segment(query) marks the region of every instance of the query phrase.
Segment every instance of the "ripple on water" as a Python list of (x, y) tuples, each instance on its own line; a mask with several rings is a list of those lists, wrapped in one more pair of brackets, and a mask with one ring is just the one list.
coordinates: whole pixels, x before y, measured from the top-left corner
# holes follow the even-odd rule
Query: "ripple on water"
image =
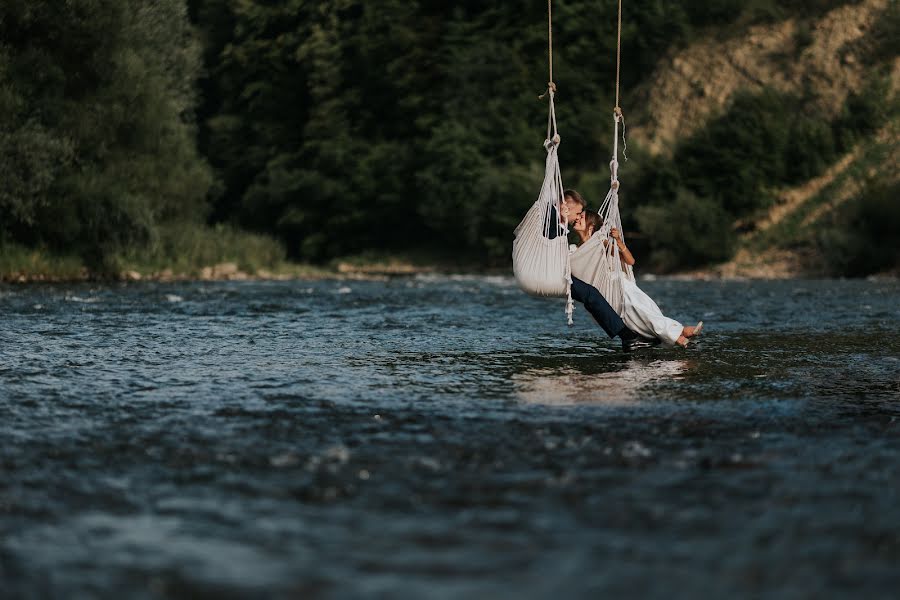
[(894, 481), (900, 480), (900, 319), (897, 282), (701, 282), (646, 279), (640, 283), (675, 318), (706, 321), (705, 334), (688, 349), (658, 349), (626, 357), (579, 308), (574, 328), (566, 328), (560, 301), (527, 298), (510, 278), (428, 276), (382, 281), (147, 283), (104, 286), (0, 286), (0, 468), (0, 570), (12, 596), (118, 596), (433, 597), (588, 597), (626, 595), (742, 595), (831, 596), (844, 588), (864, 597), (882, 597), (899, 586), (900, 496)]

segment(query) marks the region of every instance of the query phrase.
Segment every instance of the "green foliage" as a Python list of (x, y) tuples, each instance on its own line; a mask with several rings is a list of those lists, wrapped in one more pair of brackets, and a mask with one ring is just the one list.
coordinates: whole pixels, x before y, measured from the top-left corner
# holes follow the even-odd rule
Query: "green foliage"
[[(450, 245), (466, 255), (508, 256), (510, 231), (537, 193), (543, 169), (542, 128), (547, 103), (535, 100), (546, 80), (546, 16), (544, 4), (493, 6), (472, 2), (446, 4), (406, 0), (366, 3), (359, 0), (273, 3), (258, 1), (193, 0), (192, 13), (209, 44), (206, 55), (209, 75), (202, 83), (207, 99), (201, 110), (201, 146), (222, 179), (213, 215), (277, 235), (286, 242), (291, 257), (318, 260), (371, 248), (398, 250), (425, 245)], [(560, 125), (568, 181), (588, 183), (597, 201), (603, 193), (595, 175), (608, 152), (615, 62), (615, 5), (576, 0), (555, 2), (555, 79), (559, 87)], [(623, 71), (623, 87), (631, 90), (654, 66), (666, 48), (718, 20), (737, 18), (740, 3), (723, 3), (721, 10), (704, 11), (655, 0), (633, 0), (626, 9), (623, 45), (629, 68)]]
[(223, 224), (212, 227), (207, 227), (183, 223), (173, 223), (158, 227), (152, 241), (143, 246), (126, 249), (112, 257), (117, 272), (135, 270), (141, 273), (157, 273), (167, 269), (178, 275), (198, 275), (203, 268), (226, 262), (234, 263), (242, 272), (255, 273), (261, 270), (275, 270), (282, 266), (286, 258), (282, 245), (276, 240), (268, 236), (248, 233)]
[(891, 184), (876, 180), (865, 187), (859, 196), (845, 202), (841, 209), (834, 213), (830, 221), (820, 232), (817, 240), (831, 273), (835, 275), (859, 277), (893, 268), (900, 267), (900, 203), (900, 182)]
[(719, 204), (711, 200), (682, 191), (675, 198), (673, 202), (663, 205), (651, 205), (638, 208), (636, 214), (641, 231), (649, 238), (649, 245), (653, 251), (652, 266), (665, 271), (681, 267), (692, 267), (701, 266), (713, 261), (725, 260), (731, 256), (736, 239), (731, 226), (732, 217)]
[[(426, 0), (324, 0), (320, 2), (253, 0), (5, 0), (0, 11), (0, 242), (79, 256), (94, 270), (117, 272), (125, 262), (174, 260), (218, 262), (243, 227), (263, 235), (264, 247), (247, 252), (268, 256), (272, 237), (284, 245), (290, 258), (319, 261), (374, 250), (394, 253), (451, 248), (457, 256), (497, 262), (508, 258), (512, 229), (537, 194), (542, 174), (546, 101), (537, 101), (547, 79), (545, 4), (492, 5), (468, 0), (445, 4)], [(729, 224), (765, 208), (773, 188), (810, 178), (894, 113), (886, 104), (886, 77), (853, 94), (837, 123), (826, 123), (805, 108), (808, 100), (771, 91), (741, 96), (702, 131), (679, 144), (671, 160), (632, 152), (633, 162), (622, 165), (626, 227), (645, 226), (658, 263), (671, 267), (718, 259), (734, 240)], [(554, 4), (554, 68), (566, 180), (596, 205), (606, 192), (615, 63), (616, 3), (558, 0)], [(691, 3), (632, 0), (624, 5), (622, 103), (670, 49), (703, 34), (734, 32), (750, 23), (794, 16), (804, 19), (844, 3), (837, 0), (707, 0)], [(669, 250), (675, 239), (663, 226), (675, 217), (672, 207), (706, 211), (702, 227), (722, 229)], [(873, 30), (863, 56), (888, 53), (895, 43), (896, 10)]]
[[(61, 173), (71, 167), (73, 159), (73, 146), (70, 140), (59, 137), (38, 122), (32, 120), (23, 123), (14, 129), (10, 128), (0, 137), (0, 178), (3, 182), (0, 192), (0, 213), (3, 217), (2, 221), (8, 228), (12, 223), (25, 227), (37, 227), (38, 212), (49, 204), (51, 192)], [(10, 235), (10, 230), (0, 228), (0, 236)], [(8, 112), (0, 108), (0, 114)]]
[(0, 244), (0, 281), (16, 281), (20, 278), (27, 279), (35, 276), (39, 279), (56, 280), (73, 280), (83, 278), (86, 273), (82, 259), (78, 256), (54, 254), (45, 248), (39, 248), (27, 247), (20, 244), (7, 242)]
[(860, 90), (852, 92), (848, 97), (838, 119), (834, 124), (835, 142), (842, 151), (846, 151), (875, 131), (890, 119), (900, 116), (900, 97), (891, 93), (891, 73), (885, 69), (874, 73), (864, 84)]
[[(811, 108), (812, 100), (767, 89), (755, 94), (739, 94), (720, 116), (709, 121), (705, 127), (677, 145), (671, 158), (637, 156), (642, 166), (628, 195), (632, 205), (649, 205), (648, 209), (638, 214), (637, 225), (654, 238), (661, 232), (662, 215), (669, 215), (667, 204), (671, 198), (684, 197), (686, 193), (705, 199), (706, 204), (715, 208), (716, 217), (725, 229), (732, 229), (738, 220), (753, 217), (772, 204), (774, 189), (797, 184), (819, 175), (843, 153), (898, 115), (897, 100), (890, 97), (889, 78), (876, 74), (859, 92), (850, 94), (841, 115), (832, 122), (825, 121)], [(728, 253), (707, 244), (692, 251), (666, 249), (665, 244), (652, 242), (657, 254), (651, 261), (665, 267), (688, 266), (728, 259)], [(733, 235), (722, 237), (725, 248), (732, 247)], [(694, 219), (696, 214), (685, 214), (685, 218)]]
[(856, 50), (860, 51), (857, 57), (864, 64), (878, 64), (886, 61), (890, 62), (900, 55), (900, 3), (892, 0), (887, 3), (885, 11), (872, 25), (870, 29), (854, 44), (842, 51)]
[(686, 187), (699, 195), (716, 199), (730, 213), (737, 217), (746, 215), (771, 203), (769, 190), (778, 185), (800, 182), (818, 173), (836, 158), (835, 146), (830, 126), (816, 115), (804, 112), (802, 99), (767, 89), (758, 94), (739, 94), (722, 116), (709, 122), (705, 128), (678, 146), (674, 159)]
[(193, 36), (183, 1), (165, 0), (149, 3), (138, 0), (73, 0), (63, 3), (40, 0), (8, 0), (0, 5), (0, 162), (4, 185), (0, 197), (0, 237), (28, 244), (42, 244), (82, 255), (95, 268), (103, 269), (106, 257), (119, 248), (148, 241), (159, 222), (202, 219), (206, 211), (205, 197), (211, 178), (207, 167), (197, 153), (191, 121), (195, 101), (194, 82), (201, 66), (199, 46)]
[[(318, 260), (373, 245), (390, 244), (396, 236), (395, 225), (415, 210), (409, 178), (404, 176), (410, 160), (410, 148), (401, 138), (409, 135), (411, 117), (402, 110), (408, 95), (400, 87), (411, 81), (408, 73), (401, 73), (402, 48), (412, 33), (414, 4), (399, 1), (372, 6), (360, 2), (288, 3), (276, 5), (260, 2), (194, 2), (198, 19), (207, 24), (227, 23), (232, 28), (228, 36), (212, 27), (208, 36), (221, 45), (210, 51), (211, 77), (203, 84), (211, 99), (205, 108), (203, 148), (223, 179), (222, 193), (216, 202), (216, 217), (235, 221), (261, 231), (271, 231), (287, 242), (291, 256)], [(383, 76), (373, 77), (375, 65)]]

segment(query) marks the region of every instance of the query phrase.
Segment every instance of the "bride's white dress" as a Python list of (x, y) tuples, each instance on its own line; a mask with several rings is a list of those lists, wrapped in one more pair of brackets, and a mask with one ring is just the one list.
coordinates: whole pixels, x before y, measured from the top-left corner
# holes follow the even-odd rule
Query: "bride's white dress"
[[(656, 338), (667, 344), (674, 345), (682, 333), (683, 327), (679, 322), (664, 316), (655, 302), (627, 275), (612, 264), (615, 259), (611, 258), (606, 249), (607, 243), (601, 233), (596, 233), (580, 247), (570, 246), (570, 262), (572, 275), (592, 285), (601, 292), (613, 308), (622, 318), (629, 329), (645, 337)], [(622, 295), (621, 304), (618, 297), (618, 283), (621, 283)]]
[(623, 293), (623, 304), (621, 316), (628, 328), (645, 337), (657, 338), (669, 345), (674, 345), (682, 334), (683, 328), (682, 324), (665, 316), (655, 302), (632, 281), (625, 276), (621, 276)]

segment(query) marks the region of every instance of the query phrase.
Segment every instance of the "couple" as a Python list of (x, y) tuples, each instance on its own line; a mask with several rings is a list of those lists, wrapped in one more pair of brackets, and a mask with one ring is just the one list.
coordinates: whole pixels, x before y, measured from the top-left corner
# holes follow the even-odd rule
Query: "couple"
[[(571, 287), (572, 298), (581, 303), (610, 337), (620, 337), (623, 351), (627, 353), (635, 349), (651, 347), (662, 342), (687, 346), (689, 339), (698, 335), (702, 328), (702, 321), (695, 326), (683, 327), (680, 323), (664, 316), (656, 304), (630, 279), (623, 278), (624, 301), (622, 315), (617, 314), (598, 290), (591, 285), (573, 276)], [(598, 214), (586, 211), (586, 204), (580, 194), (573, 190), (565, 190), (559, 216), (550, 215), (558, 221), (558, 228), (551, 227), (548, 237), (552, 239), (559, 235), (564, 235), (567, 221), (584, 244), (602, 225), (602, 220)], [(609, 232), (613, 242), (617, 244), (622, 262), (627, 265), (634, 265), (635, 261), (616, 228)], [(603, 240), (604, 247), (609, 244), (610, 240)]]

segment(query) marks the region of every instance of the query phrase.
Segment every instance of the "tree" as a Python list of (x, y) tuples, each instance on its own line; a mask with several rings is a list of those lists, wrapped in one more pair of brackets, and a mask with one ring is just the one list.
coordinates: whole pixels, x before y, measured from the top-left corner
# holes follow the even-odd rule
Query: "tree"
[(200, 49), (189, 22), (184, 3), (178, 0), (73, 0), (63, 3), (42, 0), (7, 0), (0, 7), (0, 105), (0, 172), (10, 183), (0, 195), (0, 231), (7, 240), (79, 252), (98, 268), (120, 247), (153, 239), (158, 224), (170, 220), (201, 220), (206, 212), (206, 195), (211, 178), (208, 167), (196, 151), (193, 122), (195, 80), (201, 67)]

